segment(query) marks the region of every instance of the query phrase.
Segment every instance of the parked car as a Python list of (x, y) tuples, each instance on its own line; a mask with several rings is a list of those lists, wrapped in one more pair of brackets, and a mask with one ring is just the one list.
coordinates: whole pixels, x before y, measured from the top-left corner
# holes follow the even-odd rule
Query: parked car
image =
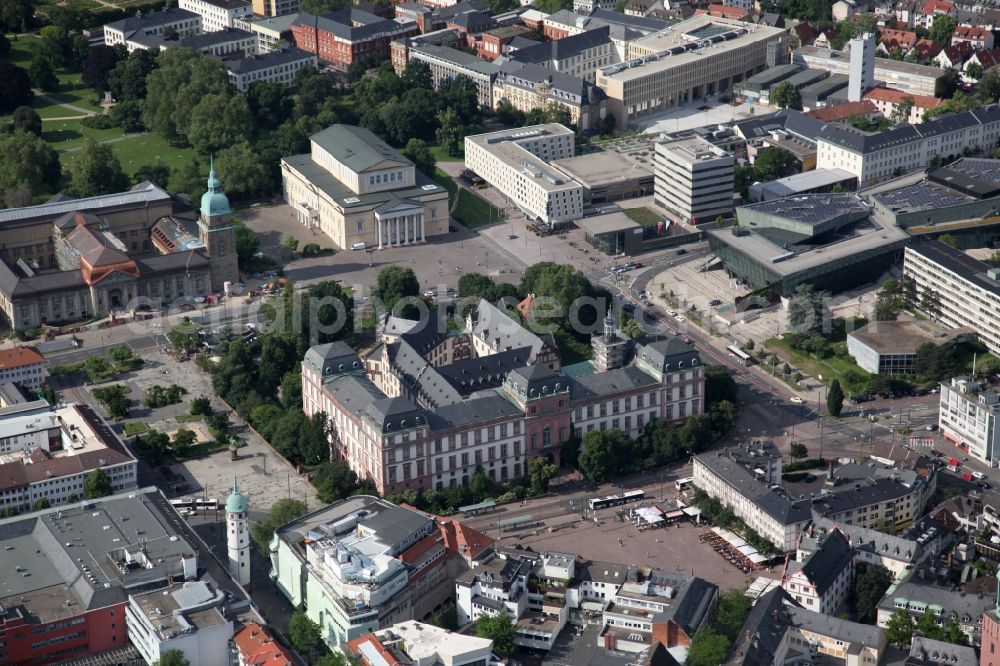
[(683, 255), (687, 253), (687, 251), (685, 248), (681, 248), (677, 250), (675, 254), (678, 255)]
[(709, 306), (713, 307), (718, 306), (722, 304), (722, 301), (718, 299), (714, 299), (709, 302)]
[(804, 404), (804, 400), (800, 397), (796, 396), (793, 396), (790, 400), (793, 404), (797, 404), (800, 405)]

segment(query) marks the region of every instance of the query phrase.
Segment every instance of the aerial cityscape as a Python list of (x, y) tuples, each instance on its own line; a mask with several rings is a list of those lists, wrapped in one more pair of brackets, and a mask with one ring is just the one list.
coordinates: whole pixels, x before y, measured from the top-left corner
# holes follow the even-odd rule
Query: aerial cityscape
[(1000, 5), (984, 0), (0, 0), (0, 666), (1000, 666), (1000, 43)]

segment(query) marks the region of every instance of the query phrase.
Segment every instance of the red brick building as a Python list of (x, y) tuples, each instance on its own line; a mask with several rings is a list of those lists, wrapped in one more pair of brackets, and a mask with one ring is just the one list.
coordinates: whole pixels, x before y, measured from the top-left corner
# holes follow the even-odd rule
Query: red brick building
[(292, 25), (292, 35), (296, 46), (308, 52), (316, 54), (320, 61), (340, 70), (347, 70), (353, 63), (370, 59), (376, 61), (388, 59), (390, 52), (390, 43), (395, 39), (419, 34), (419, 28), (416, 23), (400, 24), (393, 20), (382, 18), (355, 8), (350, 8), (321, 15), (301, 13)]

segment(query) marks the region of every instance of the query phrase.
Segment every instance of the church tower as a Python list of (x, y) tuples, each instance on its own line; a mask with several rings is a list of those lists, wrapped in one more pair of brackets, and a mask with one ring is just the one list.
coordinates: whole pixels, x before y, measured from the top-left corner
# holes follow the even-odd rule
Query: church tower
[(234, 477), (233, 490), (225, 504), (229, 571), (230, 575), (244, 588), (249, 587), (251, 581), (250, 568), (250, 535), (249, 531), (248, 498), (240, 492)]
[(200, 239), (204, 242), (211, 269), (211, 287), (214, 292), (222, 292), (226, 281), (233, 282), (238, 281), (238, 272), (235, 231), (232, 221), (232, 216), (228, 198), (221, 190), (221, 183), (215, 175), (213, 159), (207, 183), (208, 189), (201, 198), (200, 217), (198, 222)]

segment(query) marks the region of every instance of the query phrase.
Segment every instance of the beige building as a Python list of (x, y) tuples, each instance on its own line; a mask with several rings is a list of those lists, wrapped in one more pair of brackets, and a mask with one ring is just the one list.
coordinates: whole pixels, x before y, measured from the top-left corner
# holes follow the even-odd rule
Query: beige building
[(260, 17), (275, 17), (290, 14), (299, 11), (300, 0), (252, 0), (251, 4), (254, 15)]
[(531, 218), (553, 226), (577, 219), (583, 216), (583, 186), (549, 166), (548, 161), (571, 157), (574, 153), (574, 132), (562, 125), (552, 123), (471, 136), (465, 138), (465, 165), (493, 186)]
[[(901, 91), (913, 95), (934, 96), (937, 92), (938, 82), (944, 75), (946, 70), (936, 67), (876, 57), (874, 61), (874, 77), (876, 81), (884, 83), (889, 89)], [(821, 69), (834, 74), (850, 74), (850, 52), (834, 50), (817, 46), (803, 46), (792, 53), (792, 63), (804, 65), (811, 69)]]
[(536, 109), (546, 109), (552, 104), (568, 109), (571, 123), (582, 130), (594, 128), (605, 117), (607, 108), (605, 96), (602, 90), (582, 78), (551, 70), (539, 65), (508, 61), (500, 66), (500, 72), (493, 85), (493, 102), (496, 107), (505, 101), (518, 110), (526, 113)]
[(284, 200), (294, 208), (301, 223), (311, 229), (320, 229), (341, 249), (406, 245), (425, 242), (428, 237), (447, 233), (449, 216), (447, 190), (417, 170), (412, 162), (366, 129), (348, 125), (334, 125), (311, 137), (311, 153), (283, 158), (281, 163)]
[(629, 44), (627, 61), (600, 69), (597, 74), (597, 84), (607, 95), (607, 113), (614, 115), (620, 130), (637, 117), (661, 112), (671, 107), (730, 90), (737, 83), (769, 66), (783, 62), (785, 53), (785, 33), (783, 29), (700, 15), (688, 19)]

